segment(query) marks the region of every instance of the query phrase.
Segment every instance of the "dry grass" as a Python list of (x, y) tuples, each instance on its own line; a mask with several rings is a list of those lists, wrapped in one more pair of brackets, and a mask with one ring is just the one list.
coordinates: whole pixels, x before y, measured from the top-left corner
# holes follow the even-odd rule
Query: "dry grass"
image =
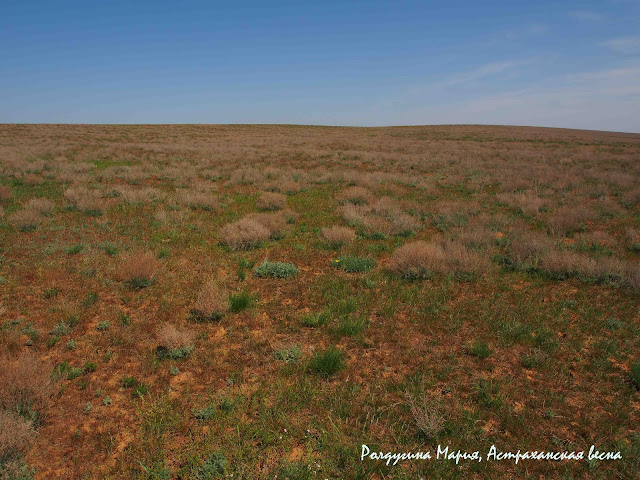
[(3, 357), (0, 361), (0, 406), (4, 409), (20, 415), (35, 411), (40, 413), (57, 390), (56, 382), (52, 378), (52, 365), (45, 361), (42, 361), (34, 355), (29, 353), (25, 353), (16, 358)]
[(0, 185), (0, 201), (5, 202), (6, 202), (10, 201), (13, 197), (13, 191), (10, 187), (2, 185)]
[(254, 248), (270, 238), (271, 234), (268, 229), (255, 219), (249, 218), (244, 218), (226, 225), (220, 230), (220, 241), (234, 250), (241, 250)]
[(123, 258), (118, 271), (120, 279), (125, 282), (138, 281), (149, 281), (153, 280), (160, 266), (160, 263), (152, 252), (135, 252), (127, 255)]
[(34, 210), (43, 215), (50, 215), (55, 208), (55, 204), (51, 201), (45, 198), (33, 198), (28, 201), (26, 209)]
[(389, 270), (406, 278), (418, 279), (421, 278), (428, 278), (436, 272), (445, 273), (447, 270), (446, 258), (444, 249), (439, 245), (422, 241), (414, 241), (405, 244), (397, 249), (391, 256), (389, 260)]
[(272, 192), (262, 192), (256, 203), (257, 207), (263, 210), (278, 210), (282, 209), (286, 207), (287, 200), (285, 195)]
[(39, 176), (34, 174), (29, 173), (24, 175), (21, 179), (23, 185), (30, 186), (35, 186), (40, 185), (44, 182), (43, 178)]
[(68, 188), (64, 193), (65, 198), (73, 204), (78, 209), (85, 212), (102, 212), (105, 207), (105, 203), (101, 197), (101, 195), (98, 191), (80, 186)]
[(156, 337), (159, 345), (168, 349), (171, 350), (179, 349), (192, 346), (196, 335), (191, 330), (178, 328), (170, 324), (164, 324), (157, 332)]
[(357, 186), (353, 186), (346, 189), (338, 194), (337, 199), (340, 203), (350, 203), (356, 205), (365, 205), (370, 203), (374, 198), (371, 192), (365, 188)]
[(412, 396), (408, 396), (411, 413), (415, 422), (417, 431), (423, 436), (425, 440), (435, 440), (441, 434), (444, 429), (446, 419), (442, 413), (442, 409), (438, 402), (426, 396), (417, 399)]
[(214, 279), (210, 279), (202, 285), (196, 300), (193, 306), (193, 310), (195, 314), (201, 317), (208, 318), (221, 317), (223, 313), (227, 311), (229, 306), (228, 292)]
[(548, 220), (548, 225), (552, 234), (560, 236), (564, 236), (579, 229), (584, 227), (586, 222), (593, 219), (595, 215), (588, 207), (580, 205), (573, 205), (571, 206), (564, 206), (550, 216)]
[(30, 231), (35, 229), (43, 224), (46, 218), (38, 211), (30, 208), (25, 209), (16, 211), (11, 215), (9, 220), (11, 224), (21, 231)]
[(179, 204), (193, 209), (214, 210), (219, 205), (219, 201), (217, 197), (211, 193), (186, 190), (182, 190), (177, 193), (176, 199)]
[(7, 459), (15, 456), (24, 453), (33, 438), (34, 434), (31, 423), (23, 418), (8, 412), (0, 411), (0, 465)]
[(355, 240), (356, 236), (355, 232), (350, 228), (339, 226), (323, 227), (319, 234), (321, 239), (333, 248), (339, 248)]

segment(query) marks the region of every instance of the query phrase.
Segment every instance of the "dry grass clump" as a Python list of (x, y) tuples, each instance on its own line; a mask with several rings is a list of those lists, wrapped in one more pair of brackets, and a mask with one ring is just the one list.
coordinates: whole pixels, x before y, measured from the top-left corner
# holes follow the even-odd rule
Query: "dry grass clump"
[(446, 419), (442, 413), (442, 408), (438, 402), (424, 396), (420, 400), (412, 396), (409, 396), (409, 406), (418, 431), (426, 440), (433, 440), (437, 438), (439, 434), (443, 431)]
[(549, 217), (548, 222), (549, 229), (552, 234), (563, 236), (576, 231), (584, 227), (585, 222), (594, 219), (594, 214), (591, 210), (584, 206), (575, 205), (577, 206), (565, 206), (560, 209)]
[(13, 359), (5, 357), (0, 360), (0, 407), (18, 415), (26, 415), (32, 418), (39, 413), (56, 391), (56, 382), (51, 378), (52, 366), (48, 362), (42, 361), (34, 355), (29, 353), (25, 353), (18, 357)]
[(519, 209), (523, 214), (530, 216), (534, 216), (538, 214), (549, 206), (549, 201), (540, 197), (532, 192), (523, 192), (521, 193), (502, 193), (496, 195), (496, 200), (506, 204), (513, 208)]
[(51, 201), (45, 198), (31, 198), (27, 204), (27, 209), (32, 209), (43, 215), (50, 215), (54, 208), (55, 208), (55, 204)]
[(268, 239), (276, 239), (281, 238), (287, 223), (292, 223), (297, 219), (298, 215), (291, 210), (286, 209), (278, 212), (269, 213), (265, 212), (251, 213), (239, 220), (226, 225), (221, 231), (220, 236), (222, 242), (234, 250), (255, 248)]
[(177, 350), (192, 346), (195, 338), (194, 332), (186, 329), (180, 329), (170, 324), (164, 324), (157, 332), (157, 339), (160, 346), (170, 350)]
[(8, 412), (0, 411), (0, 466), (6, 460), (19, 454), (24, 453), (34, 435), (31, 423), (24, 418)]
[(373, 195), (370, 191), (365, 188), (357, 186), (352, 186), (354, 187), (350, 187), (338, 194), (337, 198), (340, 203), (350, 203), (356, 205), (365, 205), (370, 203), (374, 199)]
[(514, 234), (508, 249), (508, 253), (509, 261), (512, 267), (521, 270), (526, 270), (537, 269), (540, 265), (540, 263), (547, 253), (556, 249), (556, 243), (554, 240), (543, 233), (519, 229)]
[(262, 192), (256, 203), (257, 207), (264, 210), (278, 210), (286, 207), (286, 196), (282, 194), (271, 192)]
[(398, 248), (390, 257), (389, 270), (405, 278), (416, 279), (423, 279), (432, 277), (436, 273), (447, 274), (451, 273), (469, 275), (479, 274), (489, 269), (489, 259), (477, 252), (468, 250), (464, 245), (450, 241), (439, 243), (430, 243), (423, 241), (415, 241), (406, 244)]
[(490, 263), (488, 258), (476, 251), (469, 250), (462, 244), (451, 241), (446, 241), (443, 246), (444, 246), (447, 270), (459, 274), (472, 275), (479, 274), (488, 270)]
[(349, 204), (341, 207), (340, 212), (343, 218), (349, 225), (353, 226), (362, 225), (366, 216), (368, 215), (369, 209), (365, 207), (357, 205)]
[(98, 191), (89, 189), (85, 187), (72, 187), (67, 189), (64, 193), (65, 198), (71, 202), (77, 209), (87, 213), (101, 213), (104, 209), (105, 205), (100, 193)]
[(229, 301), (228, 294), (217, 281), (210, 279), (202, 285), (195, 302), (191, 311), (192, 317), (198, 321), (211, 321), (220, 319), (229, 307)]
[(323, 227), (320, 232), (320, 238), (333, 248), (339, 248), (353, 241), (356, 237), (356, 233), (350, 228), (339, 226)]
[(544, 257), (541, 263), (542, 270), (557, 280), (564, 280), (572, 277), (576, 277), (588, 283), (603, 283), (607, 282), (616, 283), (625, 283), (631, 286), (635, 286), (636, 278), (637, 273), (631, 265), (626, 265), (618, 259), (611, 257), (605, 257), (593, 258), (570, 251), (558, 249), (550, 252)]
[(295, 213), (291, 211), (282, 211), (280, 212), (268, 213), (262, 212), (249, 214), (246, 218), (256, 221), (269, 231), (269, 237), (273, 239), (280, 238), (283, 234), (284, 228), (288, 222), (288, 218), (295, 218)]
[(413, 279), (430, 278), (434, 272), (446, 272), (446, 258), (444, 249), (439, 245), (422, 241), (416, 241), (407, 243), (396, 250), (390, 257), (389, 269), (393, 272), (403, 277)]
[(301, 191), (301, 187), (300, 183), (294, 180), (289, 180), (282, 183), (283, 184), (279, 187), (279, 191), (289, 195), (292, 195)]
[(45, 218), (39, 211), (29, 208), (28, 208), (14, 212), (10, 217), (10, 223), (16, 227), (19, 231), (26, 232), (33, 231), (44, 222)]
[(270, 230), (255, 219), (246, 217), (228, 224), (223, 227), (220, 233), (220, 238), (222, 242), (234, 250), (243, 250), (257, 247), (263, 242), (269, 239), (271, 235)]
[(187, 190), (182, 190), (178, 192), (176, 199), (179, 204), (194, 209), (199, 209), (210, 211), (215, 209), (219, 204), (218, 198), (210, 193)]
[(10, 201), (13, 197), (13, 192), (11, 188), (7, 186), (1, 185), (0, 186), (0, 201), (6, 202)]
[(422, 228), (422, 223), (412, 216), (402, 211), (399, 202), (388, 197), (383, 197), (371, 206), (366, 205), (352, 204), (343, 205), (340, 210), (343, 217), (348, 224), (352, 226), (362, 226), (367, 232), (385, 235), (409, 235)]
[(141, 253), (135, 252), (124, 257), (119, 270), (119, 275), (121, 280), (128, 284), (129, 287), (135, 290), (147, 287), (152, 284), (160, 264), (152, 252), (147, 252)]

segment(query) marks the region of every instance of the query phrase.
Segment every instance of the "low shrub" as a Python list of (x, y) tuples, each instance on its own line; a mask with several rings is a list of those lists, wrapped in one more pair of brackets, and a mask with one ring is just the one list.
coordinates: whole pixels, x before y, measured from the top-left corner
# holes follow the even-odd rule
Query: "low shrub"
[(234, 313), (244, 310), (250, 307), (252, 302), (252, 299), (249, 293), (244, 291), (229, 296), (230, 311)]
[(21, 232), (30, 232), (35, 230), (44, 223), (45, 217), (36, 210), (27, 208), (28, 209), (18, 210), (11, 215), (9, 220), (11, 224)]
[(194, 333), (188, 330), (179, 329), (168, 323), (161, 327), (157, 333), (157, 339), (159, 344), (155, 351), (159, 359), (167, 358), (174, 359), (179, 359), (187, 357), (193, 350)]
[(221, 241), (233, 250), (244, 250), (257, 247), (262, 243), (270, 238), (270, 231), (257, 221), (249, 218), (244, 218), (224, 226), (220, 233)]
[(444, 249), (440, 246), (422, 241), (414, 241), (406, 244), (397, 249), (391, 256), (389, 264), (389, 268), (392, 272), (409, 279), (424, 279), (432, 277), (434, 273), (446, 271), (446, 261)]
[(120, 277), (129, 288), (133, 290), (139, 290), (148, 287), (154, 283), (154, 278), (159, 267), (159, 262), (152, 252), (130, 254), (124, 258), (121, 264), (120, 271)]
[(636, 389), (640, 390), (640, 362), (636, 362), (632, 365), (630, 373), (630, 378), (633, 384), (636, 388)]
[(198, 322), (216, 321), (220, 319), (229, 308), (229, 299), (228, 295), (220, 285), (215, 280), (209, 280), (201, 287), (196, 300), (190, 313), (193, 319)]
[(269, 277), (286, 279), (294, 276), (299, 272), (296, 266), (290, 263), (282, 262), (276, 262), (264, 261), (263, 263), (254, 269), (254, 275), (259, 278)]
[(332, 262), (333, 266), (346, 272), (351, 273), (359, 273), (368, 272), (372, 270), (375, 266), (375, 260), (370, 258), (356, 257), (346, 256), (344, 257), (340, 257)]
[(315, 352), (310, 362), (309, 367), (310, 371), (316, 374), (326, 377), (330, 377), (345, 367), (344, 354), (341, 350), (334, 346), (332, 346), (322, 351)]
[(302, 316), (301, 321), (301, 325), (305, 327), (318, 327), (323, 325), (329, 321), (331, 317), (329, 312), (326, 310), (321, 312), (309, 313)]
[(199, 466), (198, 466), (193, 473), (193, 480), (208, 480), (222, 477), (225, 473), (228, 462), (225, 456), (220, 452), (214, 452)]

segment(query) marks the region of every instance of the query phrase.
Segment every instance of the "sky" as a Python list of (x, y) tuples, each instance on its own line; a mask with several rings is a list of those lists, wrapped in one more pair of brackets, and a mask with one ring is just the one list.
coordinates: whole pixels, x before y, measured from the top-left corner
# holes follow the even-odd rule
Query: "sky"
[(281, 123), (366, 126), (444, 124), (493, 124), (528, 125), (640, 132), (640, 0), (560, 1), (485, 0), (481, 1), (347, 1), (161, 1), (2, 1), (0, 12), (0, 123)]

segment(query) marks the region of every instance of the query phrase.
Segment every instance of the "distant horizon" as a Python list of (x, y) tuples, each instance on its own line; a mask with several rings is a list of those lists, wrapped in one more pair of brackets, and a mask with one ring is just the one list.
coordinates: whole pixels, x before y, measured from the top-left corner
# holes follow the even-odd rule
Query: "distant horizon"
[(612, 133), (636, 135), (640, 135), (640, 132), (611, 130), (603, 130), (584, 128), (561, 127), (537, 125), (495, 124), (469, 123), (460, 123), (450, 124), (444, 123), (422, 124), (405, 124), (371, 125), (309, 124), (295, 123), (187, 123), (119, 123), (115, 122), (111, 123), (89, 123), (67, 122), (52, 123), (48, 122), (0, 122), (0, 125), (29, 126), (31, 125), (36, 126), (272, 126), (295, 127), (344, 128), (365, 129), (388, 128), (444, 127), (496, 127), (569, 130), (606, 133)]

